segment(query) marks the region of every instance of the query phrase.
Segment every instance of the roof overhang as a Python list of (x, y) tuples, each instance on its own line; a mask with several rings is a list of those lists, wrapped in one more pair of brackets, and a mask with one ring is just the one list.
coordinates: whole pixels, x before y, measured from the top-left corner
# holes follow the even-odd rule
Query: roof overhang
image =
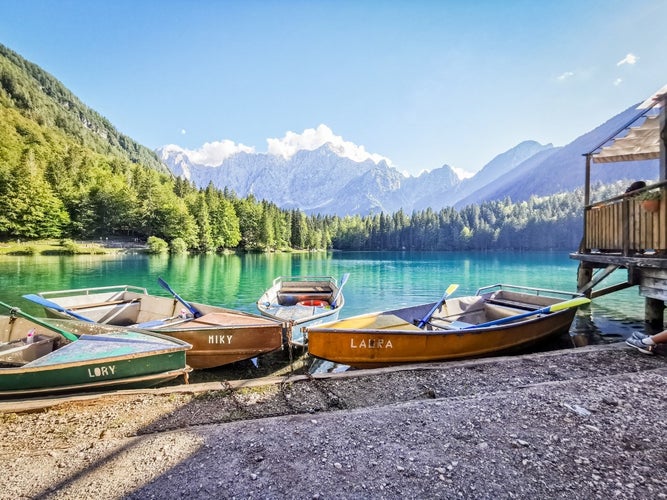
[(638, 113), (633, 119), (599, 146), (589, 153), (594, 163), (607, 163), (624, 161), (660, 159), (660, 127), (661, 121), (659, 110), (664, 107), (665, 99), (667, 99), (667, 85), (666, 85), (647, 99), (637, 107)]

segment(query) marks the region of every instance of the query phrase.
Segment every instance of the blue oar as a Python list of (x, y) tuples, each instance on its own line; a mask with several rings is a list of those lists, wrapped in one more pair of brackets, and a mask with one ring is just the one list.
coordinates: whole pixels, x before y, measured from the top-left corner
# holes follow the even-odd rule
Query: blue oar
[(154, 328), (162, 326), (166, 324), (167, 320), (153, 320), (151, 321), (147, 321), (145, 322), (132, 325), (134, 327), (143, 329), (147, 329)]
[(346, 283), (349, 278), (350, 274), (345, 272), (341, 278), (340, 286), (339, 284), (337, 295), (336, 293), (336, 295), (331, 303), (331, 308), (335, 308), (337, 306), (337, 302), (342, 292), (343, 287)]
[(504, 324), (509, 322), (539, 314), (546, 314), (571, 308), (590, 303), (590, 299), (583, 297), (579, 297), (545, 307), (537, 310), (519, 314), (479, 324), (467, 326), (461, 329), (473, 329)]
[(27, 294), (22, 296), (24, 298), (38, 304), (43, 306), (43, 307), (52, 309), (66, 314), (72, 317), (82, 321), (90, 322), (94, 323), (94, 320), (82, 315), (75, 313), (75, 312), (47, 299), (35, 294)]
[(160, 277), (158, 279), (158, 283), (170, 293), (176, 299), (182, 304), (193, 314), (195, 318), (202, 316), (201, 312), (193, 306), (180, 297), (169, 285), (169, 284)]
[(420, 328), (424, 327), (430, 320), (432, 316), (439, 307), (445, 302), (447, 297), (453, 293), (459, 286), (458, 284), (451, 284), (446, 290), (440, 301), (436, 303), (426, 316), (420, 320), (417, 326)]

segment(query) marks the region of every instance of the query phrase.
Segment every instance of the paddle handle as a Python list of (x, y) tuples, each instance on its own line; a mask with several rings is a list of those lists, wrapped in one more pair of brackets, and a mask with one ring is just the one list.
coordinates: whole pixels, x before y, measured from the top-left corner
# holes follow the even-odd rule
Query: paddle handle
[(24, 317), (26, 319), (45, 328), (49, 329), (61, 335), (71, 341), (75, 341), (79, 338), (72, 333), (42, 321), (20, 310), (19, 308), (11, 306), (0, 301), (0, 306), (7, 308), (10, 312), (10, 314)]
[(459, 285), (457, 284), (451, 284), (446, 290), (440, 301), (438, 301), (424, 318), (421, 319), (417, 326), (422, 329), (430, 320), (432, 316), (439, 307), (445, 302), (447, 297), (457, 289)]
[(202, 313), (182, 298), (173, 290), (169, 284), (160, 277), (158, 277), (158, 283), (166, 290), (177, 300), (184, 306), (196, 317), (201, 317)]
[(583, 297), (579, 297), (558, 303), (532, 311), (495, 320), (462, 328), (465, 329), (472, 329), (503, 324), (535, 315), (542, 314), (546, 314), (580, 306), (585, 304), (590, 303), (590, 299)]
[(334, 308), (337, 306), (337, 302), (342, 292), (342, 290), (344, 286), (349, 278), (350, 274), (348, 273), (343, 274), (343, 275), (339, 286), (336, 295), (331, 303), (331, 307)]
[(66, 314), (79, 320), (87, 322), (95, 322), (95, 321), (85, 316), (79, 314), (56, 303), (40, 296), (35, 294), (26, 294), (22, 296), (22, 297), (33, 302), (43, 306), (43, 307), (52, 309)]

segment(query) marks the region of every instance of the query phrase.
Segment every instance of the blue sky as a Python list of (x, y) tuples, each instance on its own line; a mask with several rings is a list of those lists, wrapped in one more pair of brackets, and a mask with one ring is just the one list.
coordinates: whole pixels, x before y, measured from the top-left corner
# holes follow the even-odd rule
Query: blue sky
[(444, 165), (475, 172), (496, 156), (526, 139), (562, 146), (661, 88), (667, 81), (666, 0), (494, 0), (462, 1), (392, 0), (381, 1), (253, 0), (237, 1), (189, 0), (0, 0), (0, 42), (51, 73), (88, 105), (110, 120), (120, 131), (152, 149), (172, 143), (205, 156), (210, 150), (221, 156), (240, 148), (273, 152), (315, 144), (323, 137), (346, 142), (351, 149), (388, 158), (397, 169), (414, 174)]

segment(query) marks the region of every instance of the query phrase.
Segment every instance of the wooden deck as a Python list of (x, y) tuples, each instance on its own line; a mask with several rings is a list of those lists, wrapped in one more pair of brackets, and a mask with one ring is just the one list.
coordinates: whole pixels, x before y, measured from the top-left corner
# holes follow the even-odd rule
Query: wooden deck
[[(648, 188), (661, 190), (662, 197), (657, 211), (649, 211), (643, 207), (643, 202), (636, 195), (626, 194), (586, 206), (584, 216), (584, 234), (579, 251), (570, 255), (571, 259), (580, 260), (578, 275), (578, 291), (594, 298), (633, 286), (638, 286), (640, 295), (646, 298), (646, 321), (659, 327), (663, 324), (664, 304), (667, 298), (667, 182), (664, 181)], [(627, 272), (626, 281), (606, 288), (597, 288), (605, 278), (618, 270)]]
[(588, 253), (592, 251), (609, 252), (619, 252), (626, 256), (648, 252), (663, 252), (667, 250), (667, 198), (665, 184), (661, 183), (662, 200), (657, 211), (653, 212), (644, 208), (643, 203), (637, 196), (624, 195), (590, 205), (585, 208), (584, 223), (585, 227), (582, 253)]

